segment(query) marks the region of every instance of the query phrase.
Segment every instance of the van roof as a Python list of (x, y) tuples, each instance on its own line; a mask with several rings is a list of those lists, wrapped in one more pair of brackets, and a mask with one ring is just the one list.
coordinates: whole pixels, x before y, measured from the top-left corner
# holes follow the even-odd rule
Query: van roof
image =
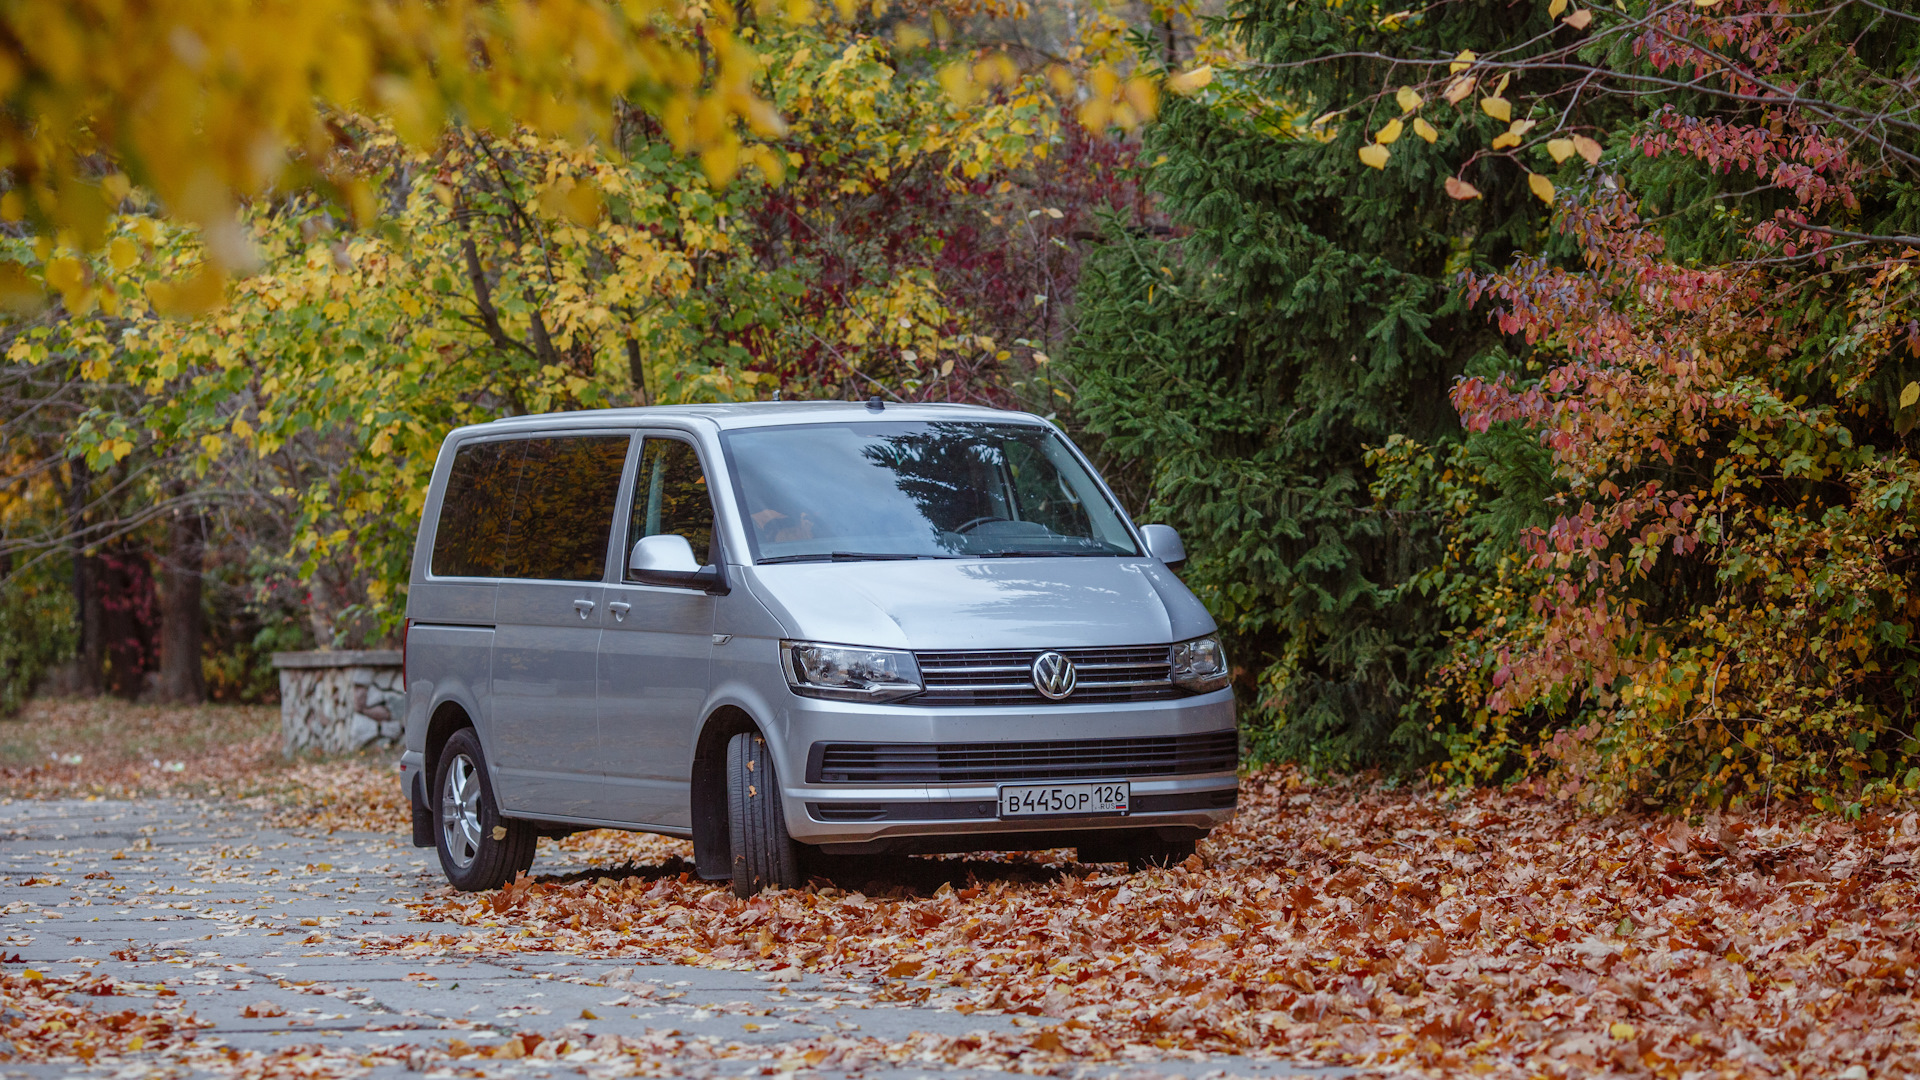
[(482, 427), (616, 426), (643, 425), (653, 419), (699, 418), (725, 429), (804, 423), (822, 423), (852, 420), (922, 420), (955, 419), (957, 413), (968, 419), (997, 419), (1040, 423), (1040, 418), (1028, 413), (964, 404), (891, 402), (876, 410), (866, 402), (828, 401), (779, 401), (670, 405), (574, 411), (498, 418)]

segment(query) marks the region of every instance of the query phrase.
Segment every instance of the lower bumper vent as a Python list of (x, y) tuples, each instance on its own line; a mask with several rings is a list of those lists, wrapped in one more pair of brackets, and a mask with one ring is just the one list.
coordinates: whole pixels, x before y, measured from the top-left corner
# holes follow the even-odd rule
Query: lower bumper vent
[(1191, 735), (1035, 742), (920, 744), (850, 743), (815, 743), (810, 750), (807, 774), (808, 783), (949, 784), (1082, 779), (1125, 779), (1234, 771), (1238, 760), (1237, 732), (1229, 730)]

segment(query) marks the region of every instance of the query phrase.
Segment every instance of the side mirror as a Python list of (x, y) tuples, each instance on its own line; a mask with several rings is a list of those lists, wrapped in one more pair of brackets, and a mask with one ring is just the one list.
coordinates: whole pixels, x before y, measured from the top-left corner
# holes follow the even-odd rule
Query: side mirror
[(1176, 530), (1169, 526), (1161, 524), (1151, 524), (1143, 527), (1141, 531), (1150, 555), (1166, 564), (1170, 568), (1176, 569), (1185, 562), (1187, 557), (1182, 540)]
[(634, 544), (629, 561), (630, 578), (644, 584), (715, 590), (720, 581), (718, 571), (714, 567), (701, 568), (687, 539), (681, 535), (664, 534), (643, 537)]

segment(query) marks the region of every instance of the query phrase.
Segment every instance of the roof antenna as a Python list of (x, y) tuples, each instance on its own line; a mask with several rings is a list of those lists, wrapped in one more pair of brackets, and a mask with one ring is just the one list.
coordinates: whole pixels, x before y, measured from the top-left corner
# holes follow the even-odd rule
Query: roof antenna
[(882, 411), (885, 407), (885, 403), (879, 394), (876, 393), (867, 400), (866, 404), (866, 408), (872, 411)]

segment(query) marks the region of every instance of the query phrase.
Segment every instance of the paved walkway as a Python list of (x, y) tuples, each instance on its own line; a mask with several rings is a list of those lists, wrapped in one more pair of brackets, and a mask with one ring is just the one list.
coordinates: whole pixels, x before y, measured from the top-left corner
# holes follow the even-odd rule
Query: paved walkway
[[(715, 1060), (700, 1047), (777, 1045), (831, 1033), (901, 1040), (916, 1032), (1004, 1031), (1034, 1020), (871, 1001), (871, 986), (811, 975), (778, 985), (761, 973), (658, 964), (637, 966), (541, 952), (505, 959), (462, 956), (458, 943), (417, 957), (361, 952), (356, 938), (405, 933), (463, 936), (462, 926), (412, 921), (405, 903), (442, 883), (431, 850), (413, 849), (402, 837), (360, 833), (325, 836), (261, 827), (254, 812), (211, 801), (62, 801), (14, 801), (0, 806), (0, 954), (53, 976), (89, 971), (174, 990), (174, 996), (110, 1000), (113, 1008), (176, 1008), (213, 1023), (195, 1044), (265, 1052), (314, 1042), (339, 1049), (496, 1043), (522, 1030), (557, 1037), (676, 1035), (688, 1045), (681, 1075), (740, 1076), (772, 1071), (771, 1061)], [(1341, 1074), (1342, 1070), (1300, 1069), (1235, 1056), (1068, 1069), (1079, 1075), (1124, 1078)], [(457, 1076), (605, 1071), (530, 1057), (516, 1060), (460, 1060)], [(129, 1080), (146, 1072), (123, 1061), (114, 1069), (0, 1064), (0, 1075), (41, 1076), (90, 1071)], [(898, 1080), (938, 1071), (945, 1078), (975, 1071), (915, 1063), (861, 1074)], [(536, 874), (585, 871), (543, 841)], [(404, 1075), (404, 1067), (384, 1064), (371, 1073)]]

